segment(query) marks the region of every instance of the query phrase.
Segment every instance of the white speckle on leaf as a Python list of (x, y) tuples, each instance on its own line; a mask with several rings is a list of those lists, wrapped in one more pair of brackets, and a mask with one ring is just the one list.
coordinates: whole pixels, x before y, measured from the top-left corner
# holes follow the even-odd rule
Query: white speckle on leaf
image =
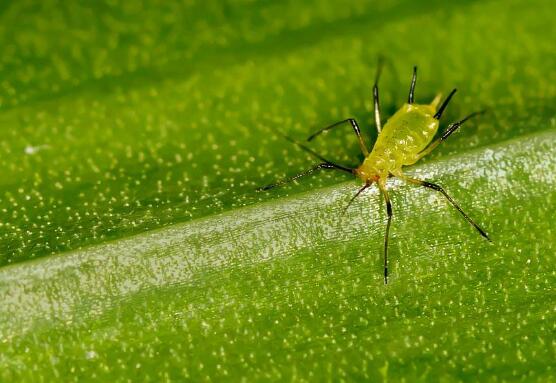
[(33, 155), (39, 152), (40, 151), (47, 149), (51, 148), (50, 147), (49, 145), (43, 145), (33, 146), (29, 145), (24, 148), (24, 150), (25, 154), (32, 155)]

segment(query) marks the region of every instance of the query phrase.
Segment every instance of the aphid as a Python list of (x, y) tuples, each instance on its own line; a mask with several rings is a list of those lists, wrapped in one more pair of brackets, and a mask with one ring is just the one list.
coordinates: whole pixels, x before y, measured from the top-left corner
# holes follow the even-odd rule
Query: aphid
[(467, 120), (484, 112), (482, 111), (472, 113), (461, 120), (450, 124), (440, 138), (432, 141), (439, 127), (439, 120), (457, 89), (453, 89), (439, 107), (440, 96), (436, 97), (430, 104), (414, 104), (414, 93), (416, 81), (417, 67), (413, 67), (413, 73), (407, 102), (382, 126), (380, 116), (378, 82), (381, 71), (380, 62), (377, 69), (373, 91), (375, 125), (378, 132), (378, 136), (370, 154), (361, 135), (359, 126), (355, 119), (349, 118), (319, 130), (307, 138), (308, 142), (324, 132), (345, 124), (349, 124), (357, 136), (360, 148), (366, 159), (356, 168), (351, 168), (337, 164), (326, 159), (301, 143), (288, 139), (310, 154), (317, 158), (322, 162), (306, 171), (275, 183), (263, 187), (258, 190), (267, 190), (291, 182), (321, 169), (331, 169), (350, 173), (362, 180), (364, 184), (351, 199), (345, 209), (367, 188), (376, 183), (385, 200), (387, 216), (387, 223), (384, 238), (384, 283), (388, 283), (388, 242), (392, 216), (392, 207), (386, 185), (387, 179), (392, 176), (397, 177), (409, 183), (429, 188), (441, 193), (484, 238), (490, 241), (487, 233), (476, 224), (446, 192), (440, 185), (410, 177), (403, 174), (402, 167), (414, 164), (433, 150), (459, 128)]

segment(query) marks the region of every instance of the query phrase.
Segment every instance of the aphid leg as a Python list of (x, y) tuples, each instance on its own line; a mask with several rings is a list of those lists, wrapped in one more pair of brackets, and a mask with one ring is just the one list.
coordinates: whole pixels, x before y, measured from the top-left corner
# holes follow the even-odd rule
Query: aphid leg
[(380, 76), (382, 71), (384, 60), (381, 56), (378, 61), (376, 74), (375, 77), (375, 82), (373, 88), (374, 115), (375, 121), (375, 125), (379, 135), (382, 129), (380, 114), (380, 110), (379, 93), (378, 84)]
[(378, 185), (380, 190), (384, 197), (386, 205), (387, 216), (388, 216), (386, 229), (384, 239), (384, 283), (387, 284), (388, 282), (388, 246), (389, 234), (393, 212), (392, 211), (392, 207), (390, 199), (387, 191), (385, 186), (379, 180)]
[(353, 169), (347, 167), (342, 165), (340, 165), (328, 160), (322, 156), (320, 155), (310, 148), (299, 142), (285, 135), (284, 134), (284, 138), (292, 143), (296, 145), (306, 152), (325, 163), (330, 165), (337, 169), (342, 170), (349, 173), (353, 173)]
[(413, 69), (413, 73), (411, 82), (410, 87), (408, 99), (408, 104), (413, 104), (414, 102), (414, 94), (416, 82), (417, 72), (417, 66), (414, 66)]
[(462, 209), (447, 193), (442, 187), (436, 184), (429, 182), (405, 176), (406, 175), (395, 175), (407, 182), (417, 185), (426, 187), (442, 193), (445, 198), (449, 201), (451, 205), (457, 209), (461, 214), (479, 233), (482, 236), (490, 242), (492, 242), (487, 233), (472, 220)]
[(331, 169), (345, 171), (352, 173), (352, 171), (348, 169), (338, 165), (329, 162), (325, 162), (317, 165), (303, 172), (293, 176), (280, 180), (275, 183), (264, 186), (256, 189), (258, 191), (264, 191), (272, 189), (286, 184), (294, 181), (305, 176), (309, 175), (318, 170), (323, 169)]
[(436, 113), (433, 117), (438, 120), (440, 119), (445, 109), (449, 103), (454, 94), (456, 93), (457, 89), (453, 89), (448, 96), (441, 105), (437, 112)]
[(475, 116), (485, 113), (485, 110), (472, 113), (461, 120), (454, 123), (450, 124), (446, 130), (442, 135), (442, 136), (433, 142), (426, 148), (418, 154), (417, 161), (423, 157), (431, 153), (439, 144), (445, 140), (453, 133), (464, 123), (469, 119)]
[(321, 129), (311, 135), (307, 138), (307, 142), (312, 140), (319, 135), (324, 132), (332, 129), (336, 127), (349, 122), (358, 138), (360, 148), (363, 154), (366, 156), (368, 155), (368, 150), (363, 140), (359, 126), (356, 121), (356, 120), (352, 118), (347, 119), (343, 120)]

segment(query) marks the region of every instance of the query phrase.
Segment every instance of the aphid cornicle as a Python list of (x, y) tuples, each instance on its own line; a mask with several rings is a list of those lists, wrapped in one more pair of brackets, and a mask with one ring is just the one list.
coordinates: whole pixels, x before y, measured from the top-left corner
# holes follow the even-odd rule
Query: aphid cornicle
[(350, 124), (358, 139), (360, 148), (366, 159), (356, 168), (351, 168), (334, 163), (326, 159), (306, 146), (286, 137), (301, 148), (320, 160), (319, 164), (304, 172), (261, 188), (258, 190), (268, 190), (310, 174), (320, 169), (333, 169), (343, 171), (356, 176), (365, 183), (350, 200), (345, 209), (367, 188), (376, 183), (385, 201), (388, 220), (384, 237), (384, 283), (388, 284), (388, 244), (389, 234), (392, 217), (392, 207), (386, 186), (386, 182), (389, 177), (397, 177), (409, 183), (429, 188), (441, 193), (484, 238), (491, 241), (486, 232), (477, 225), (446, 192), (440, 185), (410, 177), (403, 174), (402, 167), (413, 164), (423, 157), (427, 155), (470, 118), (483, 113), (483, 111), (472, 113), (461, 120), (450, 124), (442, 135), (437, 139), (432, 141), (439, 127), (439, 121), (444, 111), (457, 89), (453, 90), (438, 108), (441, 97), (437, 96), (430, 104), (414, 104), (414, 95), (417, 71), (417, 67), (413, 67), (413, 73), (407, 102), (382, 126), (380, 114), (378, 84), (382, 66), (379, 61), (373, 89), (374, 111), (375, 123), (378, 136), (370, 154), (361, 135), (359, 126), (355, 119), (351, 118), (346, 119), (324, 128), (311, 135), (307, 140), (310, 141), (322, 133), (344, 124)]

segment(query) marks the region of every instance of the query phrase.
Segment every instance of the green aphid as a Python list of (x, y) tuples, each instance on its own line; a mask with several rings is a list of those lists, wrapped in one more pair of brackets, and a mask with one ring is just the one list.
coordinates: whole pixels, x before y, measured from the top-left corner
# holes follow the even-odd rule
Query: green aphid
[(365, 157), (361, 165), (355, 168), (346, 167), (329, 161), (304, 145), (289, 139), (304, 150), (323, 162), (304, 172), (258, 189), (267, 190), (285, 184), (312, 173), (320, 169), (332, 169), (350, 173), (362, 180), (364, 184), (349, 202), (346, 208), (367, 188), (376, 183), (385, 200), (388, 219), (384, 239), (384, 283), (388, 283), (388, 241), (392, 215), (392, 207), (386, 186), (386, 182), (389, 177), (397, 177), (407, 182), (432, 189), (441, 193), (483, 237), (490, 241), (487, 233), (476, 224), (446, 192), (442, 187), (436, 184), (404, 175), (401, 167), (414, 164), (433, 150), (469, 119), (483, 113), (483, 111), (473, 113), (459, 121), (450, 124), (441, 137), (432, 141), (439, 127), (439, 121), (444, 111), (456, 90), (454, 88), (439, 108), (440, 94), (429, 104), (414, 104), (414, 93), (416, 81), (417, 67), (414, 68), (407, 102), (382, 126), (380, 117), (378, 83), (381, 71), (381, 63), (379, 63), (373, 89), (375, 123), (378, 134), (376, 141), (370, 154), (362, 138), (359, 126), (355, 119), (351, 118), (341, 121), (320, 130), (311, 135), (307, 140), (310, 141), (324, 132), (345, 124), (350, 124), (357, 136), (361, 150)]

